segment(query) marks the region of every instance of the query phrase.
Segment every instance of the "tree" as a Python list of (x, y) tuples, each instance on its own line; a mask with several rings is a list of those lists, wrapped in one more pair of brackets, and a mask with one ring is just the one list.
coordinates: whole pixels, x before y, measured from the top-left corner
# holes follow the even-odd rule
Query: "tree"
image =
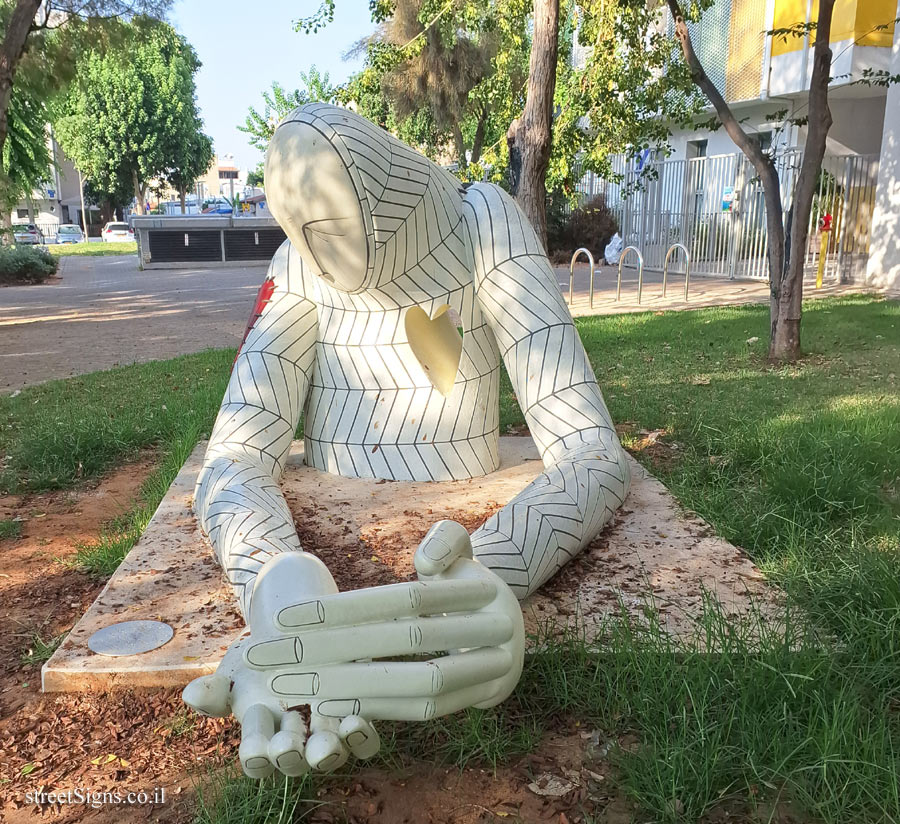
[(148, 182), (184, 165), (186, 174), (180, 182), (194, 172), (189, 166), (202, 158), (204, 148), (202, 139), (196, 145), (190, 144), (199, 127), (194, 96), (194, 74), (200, 65), (191, 46), (168, 25), (139, 18), (132, 23), (119, 23), (125, 30), (120, 47), (94, 49), (82, 57), (77, 78), (73, 83), (57, 126), (60, 142), (67, 154), (100, 191), (121, 191), (126, 181), (130, 183), (137, 205), (137, 214), (143, 214)]
[(832, 54), (829, 41), (835, 0), (819, 0), (813, 52), (813, 67), (809, 85), (807, 134), (802, 163), (786, 224), (783, 212), (780, 181), (773, 158), (748, 136), (724, 98), (707, 75), (693, 47), (687, 23), (677, 0), (666, 0), (675, 24), (675, 32), (693, 81), (711, 103), (724, 129), (753, 165), (763, 187), (766, 210), (768, 263), (770, 283), (770, 334), (769, 357), (770, 361), (794, 361), (800, 357), (800, 327), (802, 303), (802, 283), (809, 221), (817, 179), (826, 147), (827, 134), (832, 122), (828, 101)]
[[(498, 50), (496, 28), (491, 18), (483, 13), (496, 11), (491, 4), (476, 4), (468, 7), (464, 0), (449, 4), (427, 0), (397, 0), (390, 16), (368, 43), (371, 62), (384, 68), (380, 82), (398, 120), (402, 123), (425, 110), (436, 132), (450, 132), (458, 166), (465, 169), (470, 159), (477, 163), (481, 154), (490, 109), (486, 101), (471, 93), (491, 72), (491, 64)], [(471, 117), (475, 123), (468, 142), (463, 132), (465, 121)]]
[[(61, 83), (65, 81), (75, 56), (83, 44), (91, 40), (93, 32), (107, 21), (139, 14), (158, 17), (164, 16), (171, 4), (171, 0), (1, 0), (0, 9), (4, 30), (0, 47), (0, 156), (3, 152), (9, 129), (9, 111), (16, 77), (23, 60), (28, 53), (46, 48), (49, 42), (45, 35), (49, 32), (57, 34), (56, 41), (68, 39), (68, 48), (57, 49), (56, 55), (60, 60), (48, 76)], [(10, 167), (4, 166), (3, 171), (6, 176)]]
[(246, 180), (248, 186), (255, 187), (264, 186), (264, 162), (260, 160), (255, 169), (249, 171)]
[[(694, 85), (677, 43), (673, 42), (660, 22), (660, 7), (652, 4), (581, 0), (578, 9), (577, 41), (583, 52), (578, 66), (566, 74), (558, 73), (556, 101), (557, 113), (553, 128), (554, 143), (548, 180), (559, 181), (571, 166), (570, 160), (578, 155), (577, 174), (591, 170), (606, 180), (621, 182), (621, 173), (612, 167), (611, 158), (617, 155), (644, 152), (668, 154), (672, 126), (693, 126), (703, 106), (703, 98)], [(565, 180), (567, 188), (576, 181)]]
[(455, 158), (460, 178), (506, 180), (506, 151), (499, 151), (511, 118), (522, 109), (528, 67), (530, 0), (451, 0), (405, 0), (375, 4), (372, 17), (379, 25), (374, 35), (361, 41), (351, 53), (365, 52), (366, 66), (341, 89), (340, 100), (436, 160)]
[(175, 145), (172, 156), (172, 164), (163, 174), (163, 180), (179, 194), (181, 213), (186, 214), (186, 192), (193, 188), (196, 182), (210, 167), (213, 157), (213, 140), (201, 131), (202, 124), (196, 112), (194, 117), (185, 120), (185, 132)]
[(24, 57), (20, 64), (16, 86), (10, 97), (7, 113), (7, 138), (2, 147), (2, 174), (0, 174), (0, 213), (4, 226), (11, 224), (11, 210), (18, 201), (49, 180), (51, 161), (48, 143), (47, 126), (49, 117), (47, 102), (53, 92), (54, 80), (51, 75), (52, 61), (47, 59), (45, 50), (36, 50)]
[(545, 248), (547, 243), (546, 206), (547, 194), (545, 181), (550, 158), (553, 114), (553, 104), (556, 79), (559, 38), (559, 0), (534, 0), (534, 31), (532, 42), (526, 101), (522, 115), (511, 123), (507, 135), (510, 150), (516, 200), (533, 225)]
[(237, 126), (238, 130), (248, 134), (250, 144), (261, 151), (265, 151), (278, 123), (295, 108), (309, 102), (332, 102), (336, 99), (337, 89), (331, 85), (328, 72), (320, 73), (313, 64), (307, 73), (300, 72), (300, 76), (305, 88), (286, 91), (282, 85), (277, 82), (272, 82), (271, 91), (263, 91), (263, 106), (261, 112), (252, 106), (249, 110), (243, 126)]

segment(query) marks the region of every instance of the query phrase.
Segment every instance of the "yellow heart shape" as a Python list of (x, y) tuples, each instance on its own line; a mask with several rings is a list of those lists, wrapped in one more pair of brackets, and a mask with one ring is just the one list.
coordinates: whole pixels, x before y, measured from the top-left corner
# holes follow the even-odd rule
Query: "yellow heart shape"
[(448, 313), (449, 303), (439, 307), (431, 319), (421, 307), (415, 306), (407, 310), (405, 317), (405, 328), (408, 341), (414, 355), (422, 367), (433, 386), (444, 396), (449, 396), (455, 383), (462, 352), (462, 336)]

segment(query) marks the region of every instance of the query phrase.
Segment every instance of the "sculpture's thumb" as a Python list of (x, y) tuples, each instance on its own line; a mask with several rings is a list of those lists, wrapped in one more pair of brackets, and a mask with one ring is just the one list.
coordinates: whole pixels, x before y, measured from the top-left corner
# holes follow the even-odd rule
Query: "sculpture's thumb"
[(182, 693), (182, 698), (187, 705), (200, 714), (215, 717), (224, 717), (230, 714), (230, 700), (231, 683), (230, 679), (223, 676), (214, 674), (195, 679), (186, 686)]
[(419, 576), (430, 577), (443, 573), (459, 558), (473, 558), (470, 534), (460, 523), (450, 520), (443, 520), (434, 524), (423, 539), (414, 555), (414, 565)]

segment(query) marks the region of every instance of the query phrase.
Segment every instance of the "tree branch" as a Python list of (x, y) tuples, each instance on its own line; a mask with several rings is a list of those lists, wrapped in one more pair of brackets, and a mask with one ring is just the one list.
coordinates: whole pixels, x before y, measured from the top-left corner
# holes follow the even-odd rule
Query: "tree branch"
[(41, 4), (41, 0), (18, 0), (10, 18), (0, 48), (0, 157), (6, 140), (8, 124), (8, 111), (15, 74), (26, 48), (27, 39), (33, 25), (35, 16)]
[(694, 82), (712, 104), (723, 127), (732, 140), (750, 160), (757, 172), (761, 174), (763, 169), (769, 165), (769, 159), (755, 141), (751, 140), (740, 124), (722, 95), (708, 76), (694, 50), (688, 29), (677, 0), (666, 0), (675, 25), (675, 35), (681, 46), (682, 52)]

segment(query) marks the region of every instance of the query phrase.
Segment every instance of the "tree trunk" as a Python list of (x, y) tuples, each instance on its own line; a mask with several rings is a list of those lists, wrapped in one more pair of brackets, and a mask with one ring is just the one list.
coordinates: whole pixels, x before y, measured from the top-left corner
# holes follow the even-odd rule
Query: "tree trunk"
[[(799, 351), (799, 308), (796, 313), (796, 324), (781, 324), (779, 320), (785, 310), (782, 285), (787, 268), (784, 217), (779, 176), (772, 158), (764, 153), (756, 142), (749, 138), (721, 94), (707, 75), (693, 48), (687, 26), (684, 20), (677, 0), (666, 0), (675, 23), (675, 35), (681, 44), (683, 56), (690, 70), (692, 79), (711, 103), (727, 134), (753, 165), (763, 187), (766, 214), (767, 234), (767, 258), (769, 271), (771, 327), (770, 334), (770, 357), (777, 351), (784, 351), (783, 335), (796, 339), (795, 358)], [(776, 339), (780, 342), (776, 351)], [(833, 4), (834, 0), (824, 0)]]
[(0, 158), (6, 140), (8, 129), (8, 111), (15, 74), (26, 47), (27, 39), (42, 0), (18, 0), (10, 18), (0, 48)]
[(132, 179), (136, 203), (136, 214), (140, 215), (144, 215), (145, 211), (144, 207), (145, 203), (144, 198), (145, 188), (141, 185), (136, 168), (132, 170)]
[(482, 110), (476, 127), (471, 154), (471, 163), (475, 164), (479, 162), (483, 148), (485, 133), (489, 112), (486, 106)]
[(459, 169), (466, 169), (467, 163), (465, 143), (458, 119), (455, 119), (452, 126), (453, 136)]
[(182, 215), (186, 214), (186, 190), (182, 188), (179, 192), (181, 213)]
[(507, 137), (512, 152), (518, 152), (521, 159), (521, 169), (515, 194), (517, 202), (534, 227), (545, 248), (547, 243), (546, 232), (546, 190), (545, 179), (550, 157), (553, 108), (558, 52), (559, 0), (534, 0), (534, 32), (532, 41), (526, 102), (522, 116), (511, 124)]
[(830, 79), (832, 53), (829, 43), (835, 0), (820, 0), (809, 92), (809, 113), (804, 153), (791, 207), (791, 225), (788, 264), (779, 277), (777, 287), (773, 286), (773, 297), (769, 359), (776, 362), (795, 361), (800, 357), (800, 328), (804, 267), (809, 231), (809, 222), (820, 170), (826, 147), (826, 138), (832, 122), (828, 101), (828, 86)]

